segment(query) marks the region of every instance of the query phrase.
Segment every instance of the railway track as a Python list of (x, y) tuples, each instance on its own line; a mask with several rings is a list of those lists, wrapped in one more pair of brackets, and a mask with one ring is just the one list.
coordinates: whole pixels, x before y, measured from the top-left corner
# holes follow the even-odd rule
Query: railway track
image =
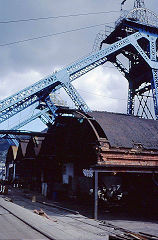
[(0, 239), (3, 240), (9, 240), (28, 239), (32, 239), (49, 240), (47, 239), (55, 240), (46, 234), (33, 227), (32, 225), (28, 224), (28, 222), (21, 219), (11, 212), (6, 208), (1, 205), (0, 206)]
[[(88, 218), (79, 214), (78, 212), (71, 210), (67, 208), (64, 208), (55, 204), (49, 204), (44, 202), (38, 201), (37, 200), (36, 204), (32, 203), (31, 200), (27, 199), (23, 197), (24, 198), (14, 199), (14, 203), (19, 204), (20, 202), (20, 205), (25, 207), (26, 209), (29, 205), (29, 209), (33, 211), (35, 207), (41, 209), (41, 207), (45, 213), (52, 219), (58, 221), (59, 221), (64, 224), (67, 222), (66, 219), (69, 219), (69, 225), (73, 227), (75, 226), (84, 231), (90, 232), (91, 230), (91, 233), (95, 234), (95, 230), (96, 229), (104, 230), (102, 231), (105, 233), (96, 234), (103, 237), (107, 235), (108, 234), (109, 235), (109, 239), (118, 239), (135, 240), (133, 239), (142, 240), (158, 240), (158, 236), (156, 236), (142, 232), (136, 233), (120, 227), (118, 227), (103, 220), (104, 221), (95, 221)], [(91, 227), (92, 230), (86, 227), (87, 226)]]
[[(19, 218), (16, 214), (16, 213), (14, 214), (6, 208), (4, 206), (0, 205), (0, 209), (1, 208), (5, 210), (5, 215), (8, 214), (11, 216), (13, 216), (13, 219), (18, 219), (18, 225), (21, 224), (24, 226), (25, 226), (25, 225), (29, 227), (28, 230), (31, 231), (31, 229), (36, 233), (38, 233), (40, 237), (40, 239), (46, 240), (50, 239), (51, 240), (55, 240), (55, 239), (51, 237), (51, 236), (46, 233), (45, 233), (42, 231), (41, 231), (33, 226), (23, 219)], [(15, 229), (19, 227), (17, 225), (12, 227), (16, 228)], [(1, 231), (0, 233), (0, 239), (4, 239), (2, 238), (1, 237)], [(9, 231), (11, 230), (7, 228), (7, 231)], [(15, 239), (19, 239), (18, 237)], [(14, 238), (10, 238), (8, 239), (12, 239)], [(15, 221), (16, 220), (12, 221), (15, 222)], [(10, 228), (10, 223), (9, 226)]]

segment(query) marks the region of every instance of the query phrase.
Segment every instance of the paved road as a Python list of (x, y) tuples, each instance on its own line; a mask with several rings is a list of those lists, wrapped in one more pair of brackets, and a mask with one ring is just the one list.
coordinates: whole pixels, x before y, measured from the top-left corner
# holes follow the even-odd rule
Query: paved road
[(7, 211), (0, 207), (0, 240), (22, 240), (26, 239), (39, 240), (44, 240), (48, 239), (24, 223), (17, 218), (15, 217)]

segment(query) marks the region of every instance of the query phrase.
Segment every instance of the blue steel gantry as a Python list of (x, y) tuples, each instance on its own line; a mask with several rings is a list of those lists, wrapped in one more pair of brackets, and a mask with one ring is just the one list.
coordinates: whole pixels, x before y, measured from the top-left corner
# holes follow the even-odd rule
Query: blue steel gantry
[[(136, 0), (134, 3), (134, 9), (129, 12), (123, 12), (120, 18), (116, 21), (115, 25), (115, 29), (103, 40), (100, 45), (101, 49), (105, 44), (111, 45), (119, 40), (119, 39), (124, 40), (127, 38), (130, 40), (130, 44), (108, 56), (108, 60), (122, 73), (129, 83), (128, 99), (127, 108), (127, 114), (133, 114), (142, 117), (149, 118), (158, 119), (158, 17), (154, 13), (149, 10), (145, 8), (144, 1), (142, 0)], [(154, 110), (153, 112), (149, 105), (149, 100), (153, 99), (154, 106)], [(142, 36), (136, 39), (133, 35)]]
[[(50, 94), (63, 87), (67, 93), (75, 104), (77, 108), (84, 112), (90, 111), (90, 109), (81, 97), (72, 84), (72, 81), (101, 65), (109, 61), (122, 73), (129, 83), (128, 101), (127, 108), (127, 113), (130, 114), (139, 113), (140, 109), (142, 110), (141, 116), (151, 117), (154, 118), (153, 113), (149, 107), (147, 100), (152, 97), (153, 97), (155, 118), (158, 119), (158, 53), (158, 17), (152, 12), (144, 7), (144, 0), (136, 0), (134, 4), (134, 9), (129, 12), (124, 12), (117, 21), (114, 29), (101, 43), (100, 50), (58, 71), (13, 95), (1, 101), (0, 102), (0, 124), (21, 111), (36, 103), (38, 106), (39, 112), (11, 129), (18, 129), (36, 118), (40, 118), (45, 123), (53, 123), (53, 116), (56, 116), (56, 110), (57, 108), (51, 99)], [(135, 110), (134, 101), (137, 96), (139, 103), (137, 113)], [(128, 66), (125, 66), (124, 62), (124, 58), (128, 61)], [(119, 58), (120, 55), (124, 57), (122, 61), (122, 58)], [(144, 94), (149, 91), (148, 95)]]

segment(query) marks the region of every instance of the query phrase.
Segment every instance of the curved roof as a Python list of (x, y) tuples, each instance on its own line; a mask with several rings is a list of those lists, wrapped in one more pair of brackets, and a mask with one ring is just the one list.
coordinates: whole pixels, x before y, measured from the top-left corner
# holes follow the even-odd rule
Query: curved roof
[(92, 117), (99, 123), (106, 135), (111, 147), (115, 147), (132, 148), (136, 144), (141, 144), (145, 149), (149, 149), (158, 150), (158, 121), (154, 120), (146, 119), (144, 119), (129, 115), (114, 113), (104, 112), (98, 111), (94, 111), (89, 113), (88, 114)]

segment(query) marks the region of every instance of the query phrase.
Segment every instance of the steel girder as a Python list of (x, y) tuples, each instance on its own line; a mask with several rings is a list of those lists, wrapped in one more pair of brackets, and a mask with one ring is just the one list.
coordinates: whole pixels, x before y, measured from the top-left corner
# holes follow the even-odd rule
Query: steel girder
[[(148, 78), (148, 82), (150, 82), (150, 89), (152, 88), (154, 104), (155, 116), (157, 120), (158, 118), (158, 62), (156, 54), (157, 50), (156, 47), (156, 43), (158, 39), (158, 34), (152, 34), (146, 27), (146, 31), (141, 29), (140, 29), (139, 33), (141, 34), (142, 38), (146, 39), (149, 43), (149, 48), (148, 50), (144, 50), (141, 46), (137, 39), (133, 37), (133, 34), (129, 35), (131, 36), (131, 46), (133, 46), (135, 50), (134, 49), (132, 55), (135, 55), (135, 60), (131, 58), (130, 53), (131, 55), (131, 48), (129, 48), (129, 53), (127, 47), (126, 50), (121, 52), (124, 56), (128, 58), (132, 64), (135, 64), (135, 67), (138, 63), (142, 62), (143, 65), (147, 64), (147, 65), (151, 72), (151, 78), (149, 75)], [(146, 79), (145, 78), (148, 76), (143, 76), (145, 77), (140, 81), (140, 77), (139, 75), (137, 80), (135, 79), (133, 77), (130, 71), (131, 66), (129, 64), (129, 70), (123, 66), (123, 64), (117, 59), (117, 55), (120, 53), (118, 52), (110, 59), (109, 57), (109, 61), (113, 63), (114, 65), (122, 74), (129, 82), (128, 98), (127, 109), (127, 113), (130, 114), (134, 114), (135, 96), (138, 96), (138, 91), (139, 91), (135, 86), (138, 79), (140, 82), (145, 83)], [(151, 117), (151, 112), (147, 105), (145, 99), (145, 105), (146, 109)], [(143, 106), (144, 113), (147, 117), (146, 111), (145, 113), (145, 109)], [(138, 70), (141, 71), (141, 69)]]
[(135, 0), (134, 3), (134, 8), (144, 8), (145, 6), (144, 0)]
[(138, 105), (139, 103), (136, 115), (141, 117), (145, 116), (143, 117), (149, 118), (149, 115), (151, 119), (154, 119), (154, 117), (151, 110), (148, 106), (148, 99), (151, 98), (150, 93), (150, 91), (148, 91), (147, 95), (142, 95), (144, 94), (137, 95), (137, 98), (139, 102)]
[(52, 124), (54, 123), (54, 119), (55, 119), (53, 115), (50, 117), (46, 112), (45, 114), (41, 114), (39, 117), (39, 118), (45, 125)]
[(127, 114), (134, 114), (134, 97), (135, 95), (133, 86), (133, 82), (131, 81), (129, 81), (128, 97), (127, 108)]
[(152, 88), (153, 95), (154, 105), (155, 113), (157, 121), (158, 119), (158, 69), (152, 69), (153, 77), (151, 84)]
[[(79, 95), (71, 83), (71, 82), (95, 68), (103, 64), (107, 61), (109, 61), (111, 56), (121, 53), (123, 49), (129, 46), (133, 46), (137, 52), (150, 67), (153, 71), (153, 80), (152, 85), (153, 93), (155, 97), (155, 113), (158, 117), (158, 113), (156, 110), (158, 96), (158, 92), (157, 85), (158, 84), (157, 77), (158, 62), (155, 59), (154, 55), (156, 46), (155, 47), (157, 37), (149, 37), (152, 35), (150, 33), (146, 33), (139, 31), (128, 36), (108, 46), (108, 47), (86, 57), (69, 66), (58, 71), (34, 84), (29, 87), (24, 89), (16, 94), (12, 95), (12, 96), (5, 99), (0, 102), (0, 123), (11, 117), (17, 113), (23, 110), (29, 106), (42, 99), (46, 99), (49, 94), (53, 89), (53, 92), (62, 87), (63, 87), (75, 103), (77, 107), (84, 111), (89, 111), (89, 109), (83, 100)], [(148, 39), (151, 42), (150, 47), (151, 56), (150, 59), (145, 52), (141, 47), (137, 41), (143, 37)], [(128, 75), (128, 72), (118, 60), (116, 60), (115, 63), (122, 73)], [(128, 105), (133, 106), (133, 94), (130, 88), (129, 99)], [(129, 107), (128, 113), (132, 112), (133, 107)]]
[(44, 100), (46, 104), (52, 113), (52, 114), (55, 118), (56, 115), (56, 112), (57, 108), (51, 100), (49, 95), (44, 99), (46, 100)]
[(68, 82), (62, 85), (65, 90), (70, 97), (77, 107), (79, 109), (82, 111), (87, 112), (91, 111), (90, 110), (86, 103), (85, 102), (79, 94), (71, 83), (72, 82)]
[[(37, 113), (35, 114), (23, 121), (11, 128), (9, 129), (12, 130), (16, 130), (21, 128), (34, 120), (38, 118), (45, 124), (48, 125), (49, 123), (52, 124), (54, 123), (54, 115), (51, 115), (51, 118), (48, 113), (50, 110), (49, 108), (45, 106), (45, 108), (41, 110)], [(14, 145), (18, 146), (19, 144), (18, 140), (16, 139), (14, 135), (7, 135), (10, 137), (8, 138), (7, 139), (10, 145)], [(6, 136), (6, 134), (2, 135), (0, 135), (1, 138), (5, 138)]]
[[(37, 96), (33, 95), (33, 96), (28, 97), (30, 98), (22, 99), (22, 100), (18, 102), (19, 101), (15, 101), (14, 105), (13, 103), (12, 105), (13, 101), (11, 99), (12, 103), (8, 106), (10, 107), (8, 107), (7, 108), (8, 102), (7, 104), (3, 103), (6, 105), (6, 107), (3, 107), (2, 108), (2, 110), (0, 110), (0, 123), (4, 122), (5, 121), (16, 114), (30, 106), (39, 100)], [(2, 103), (2, 106), (4, 105)], [(0, 103), (1, 104), (1, 101)]]
[(112, 44), (106, 48), (99, 51), (86, 57), (67, 67), (60, 70), (30, 86), (30, 87), (26, 88), (11, 96), (1, 101), (0, 102), (0, 123), (4, 121), (38, 101), (49, 95), (49, 94), (53, 89), (53, 92), (60, 88), (64, 86), (69, 94), (75, 102), (77, 106), (79, 106), (84, 112), (87, 108), (82, 99), (73, 95), (77, 93), (76, 92), (70, 83), (71, 82), (90, 71), (95, 68), (105, 63), (108, 59), (108, 57), (114, 53), (118, 52), (125, 47), (131, 44), (132, 41), (136, 41), (142, 37), (142, 35), (139, 31)]
[(19, 144), (19, 143), (17, 139), (16, 139), (14, 135), (9, 134), (7, 140), (9, 144), (15, 146), (13, 145), (18, 146)]
[[(38, 118), (41, 118), (41, 116), (46, 116), (48, 114), (49, 110), (49, 109), (50, 108), (46, 107), (42, 110), (41, 110), (37, 113), (28, 118), (17, 125), (16, 125), (12, 128), (9, 130), (14, 130), (19, 129), (26, 125), (34, 120)], [(52, 123), (53, 123), (53, 119), (49, 118), (49, 121), (47, 122)], [(48, 117), (46, 118), (48, 119)]]
[(149, 51), (150, 55), (149, 57), (134, 39), (134, 46), (135, 48), (148, 65), (150, 67), (152, 74), (151, 85), (153, 96), (154, 105), (155, 115), (156, 119), (158, 119), (158, 63), (156, 53), (156, 41), (158, 38), (158, 36), (156, 35), (150, 34), (150, 32), (146, 32), (148, 33), (142, 33), (143, 37), (147, 39), (149, 41), (150, 47)]
[(119, 72), (123, 74), (123, 76), (127, 78), (128, 79), (129, 70), (125, 67), (121, 61), (116, 57), (115, 59), (111, 61), (115, 67), (119, 70)]

